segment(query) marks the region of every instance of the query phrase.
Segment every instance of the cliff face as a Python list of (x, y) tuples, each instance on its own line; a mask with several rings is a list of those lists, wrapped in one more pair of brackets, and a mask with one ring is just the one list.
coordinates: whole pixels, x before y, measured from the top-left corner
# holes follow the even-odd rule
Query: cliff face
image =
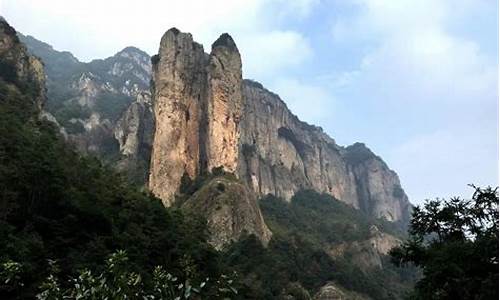
[(245, 178), (257, 193), (263, 195), (270, 193), (289, 200), (297, 190), (308, 188), (328, 193), (341, 200), (358, 208), (359, 204), (357, 196), (354, 174), (347, 167), (341, 155), (342, 148), (336, 145), (335, 141), (327, 135), (319, 128), (302, 122), (290, 112), (283, 101), (276, 95), (266, 90), (259, 84), (249, 81), (245, 81), (243, 88), (245, 99), (245, 107), (242, 125), (241, 152), (239, 170), (240, 177)]
[(258, 83), (246, 80), (243, 85), (243, 92), (245, 103), (241, 126), (239, 176), (247, 181), (256, 193), (263, 195), (270, 193), (288, 200), (297, 190), (308, 188), (330, 194), (340, 200), (377, 217), (383, 217), (390, 221), (408, 220), (410, 205), (406, 195), (401, 187), (396, 173), (389, 169), (383, 161), (362, 144), (355, 144), (346, 148), (339, 146), (319, 128), (302, 122), (288, 110), (284, 102), (276, 95), (266, 90)]
[(43, 68), (43, 64), (40, 59), (29, 54), (27, 49), (20, 41), (16, 34), (15, 29), (10, 26), (1, 16), (0, 19), (0, 72), (4, 81), (20, 86), (25, 86), (31, 90), (33, 105), (40, 113), (46, 98), (45, 81), (45, 74)]
[(212, 52), (210, 56), (207, 75), (207, 80), (208, 84), (207, 88), (208, 94), (207, 108), (206, 159), (207, 169), (212, 170), (213, 168), (222, 166), (226, 171), (235, 173), (238, 165), (238, 154), (240, 134), (240, 122), (243, 103), (241, 85), (242, 81), (241, 60), (239, 52), (232, 38), (228, 34), (224, 34), (212, 45)]
[(155, 104), (156, 128), (152, 154), (149, 185), (151, 190), (168, 205), (172, 203), (173, 197), (179, 186), (181, 177), (185, 174), (193, 179), (203, 171), (222, 166), (226, 171), (235, 172), (238, 160), (239, 124), (242, 104), (241, 87), (241, 61), (239, 53), (230, 36), (224, 34), (213, 44), (211, 55), (205, 54), (201, 45), (194, 42), (190, 34), (180, 32), (175, 28), (166, 32), (161, 41), (159, 53), (155, 59), (153, 81), (153, 95)]
[(118, 169), (129, 173), (129, 178), (140, 178), (143, 183), (147, 180), (146, 174), (149, 169), (149, 164), (151, 157), (151, 150), (153, 141), (154, 125), (154, 117), (150, 93), (145, 91), (137, 94), (136, 101), (131, 103), (120, 119), (116, 123), (113, 130), (115, 138), (119, 144), (120, 158), (117, 163)]
[(159, 54), (154, 60), (153, 71), (153, 94), (156, 122), (149, 180), (149, 187), (167, 206), (172, 203), (174, 193), (178, 189), (181, 178), (185, 173), (192, 178), (199, 174), (200, 140), (201, 102), (206, 96), (206, 73), (205, 66), (208, 59), (201, 45), (194, 42), (190, 34), (182, 33), (174, 28), (165, 33), (161, 40)]

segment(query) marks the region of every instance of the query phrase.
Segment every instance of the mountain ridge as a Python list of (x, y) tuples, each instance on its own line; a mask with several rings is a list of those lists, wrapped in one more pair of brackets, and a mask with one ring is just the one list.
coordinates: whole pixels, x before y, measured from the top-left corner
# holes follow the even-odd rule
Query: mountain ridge
[[(147, 91), (138, 91), (135, 100), (102, 78), (127, 74), (113, 71), (113, 63), (77, 72), (68, 88), (71, 96), (61, 99), (46, 98), (43, 66), (39, 59), (31, 58), (11, 27), (0, 28), (0, 57), (0, 66), (16, 72), (0, 72), (0, 119), (3, 123), (0, 147), (7, 167), (0, 169), (0, 181), (11, 196), (0, 233), (7, 243), (0, 246), (3, 255), (32, 264), (38, 272), (29, 272), (27, 295), (33, 296), (46, 268), (45, 258), (62, 259), (65, 276), (89, 264), (93, 265), (115, 247), (123, 247), (131, 253), (131, 261), (141, 267), (159, 261), (166, 262), (176, 275), (183, 270), (204, 270), (210, 274), (220, 267), (239, 272), (239, 299), (312, 299), (327, 299), (336, 295), (378, 299), (401, 298), (412, 277), (392, 268), (386, 255), (389, 248), (398, 242), (400, 214), (389, 222), (385, 214), (404, 210), (391, 204), (404, 202), (404, 191), (393, 192), (400, 182), (383, 161), (361, 143), (344, 149), (319, 128), (302, 122), (287, 109), (284, 102), (261, 85), (251, 84), (241, 78), (241, 60), (230, 44), (217, 46), (211, 55), (204, 53), (188, 34), (173, 31), (161, 42), (165, 48), (155, 63), (153, 96)], [(66, 141), (74, 145), (75, 137), (95, 139), (97, 148), (112, 140), (120, 157), (114, 160), (101, 155), (101, 160), (118, 169), (140, 155), (151, 153), (147, 146), (179, 148), (176, 144), (166, 145), (179, 133), (182, 148), (174, 154), (194, 149), (192, 159), (194, 170), (190, 175), (183, 164), (173, 165), (181, 175), (179, 188), (175, 187), (172, 203), (164, 203), (139, 187), (129, 185), (123, 178), (104, 168), (99, 160), (87, 157), (88, 151), (77, 152), (57, 134), (54, 125), (37, 117), (47, 103), (58, 99), (62, 108), (80, 108), (64, 120), (60, 111), (53, 111), (68, 135)], [(102, 105), (114, 100), (101, 96), (113, 94), (123, 96), (123, 111), (107, 110)], [(158, 141), (152, 130), (168, 129), (165, 139)], [(79, 133), (66, 126), (79, 123), (85, 130)], [(164, 121), (169, 117), (179, 119), (181, 127)], [(158, 161), (163, 162), (180, 158), (160, 155)], [(154, 127), (153, 120), (167, 125)], [(354, 198), (339, 197), (353, 192)], [(140, 66), (132, 64), (134, 71), (141, 70)], [(198, 135), (193, 138), (186, 129)], [(18, 119), (27, 114), (25, 122)]]
[[(273, 145), (281, 145), (281, 151), (286, 151), (288, 158), (280, 158), (273, 150), (270, 143), (267, 149), (260, 148), (258, 153), (253, 153), (255, 134), (259, 129), (261, 138), (265, 132), (258, 128), (257, 124), (249, 124), (254, 127), (253, 132), (244, 129), (250, 125), (244, 125), (237, 152), (238, 169), (232, 169), (259, 195), (270, 193), (289, 199), (299, 189), (312, 187), (320, 192), (326, 192), (358, 208), (363, 209), (368, 212), (373, 211), (380, 216), (396, 221), (407, 222), (411, 207), (394, 171), (390, 169), (385, 162), (362, 143), (358, 143), (348, 146), (337, 145), (334, 139), (324, 132), (321, 127), (302, 121), (288, 109), (286, 103), (275, 93), (266, 89), (262, 84), (256, 81), (242, 78), (242, 95), (245, 99), (243, 110), (250, 111), (258, 111), (263, 117), (259, 120), (252, 121), (248, 118), (243, 118), (242, 122), (265, 122), (269, 115), (267, 110), (272, 107), (276, 109), (273, 113), (280, 118), (286, 117), (286, 124), (267, 124), (277, 132), (277, 136), (267, 133), (267, 140), (274, 140)], [(110, 147), (104, 145), (105, 141), (112, 141), (111, 147), (112, 157), (124, 156), (119, 153), (127, 152), (129, 156), (139, 157), (135, 154), (131, 155), (130, 148), (126, 150), (120, 150), (120, 144), (126, 144), (117, 140), (113, 132), (131, 132), (125, 127), (118, 128), (119, 119), (124, 119), (132, 104), (139, 102), (130, 98), (135, 93), (148, 93), (150, 83), (139, 79), (140, 83), (137, 89), (123, 93), (119, 89), (127, 81), (123, 79), (117, 79), (117, 95), (125, 95), (124, 100), (117, 100), (123, 106), (123, 112), (114, 120), (95, 116), (93, 120), (82, 118), (81, 123), (85, 125), (93, 122), (100, 133), (92, 132), (77, 138), (77, 144), (90, 144), (92, 149), (97, 149), (94, 153), (101, 157), (109, 156), (106, 152)], [(140, 161), (142, 175), (138, 182), (146, 183), (149, 161), (148, 155), (144, 155), (152, 145), (152, 132), (143, 132), (143, 134), (133, 133), (133, 136), (145, 135), (136, 142), (143, 145), (140, 151), (143, 155)], [(112, 65), (116, 58), (131, 52), (143, 54), (142, 61), (149, 60), (156, 61), (155, 65), (159, 64), (159, 56), (149, 57), (144, 51), (129, 45), (111, 57), (91, 61), (90, 65), (105, 64)], [(386, 187), (369, 180), (374, 175), (359, 171), (370, 166), (384, 171), (386, 180), (395, 187)], [(209, 59), (209, 55), (203, 51), (203, 46), (195, 42), (189, 33), (183, 33), (177, 29), (169, 29), (162, 39), (162, 44), (169, 31), (176, 38), (185, 34), (199, 53), (200, 61), (205, 61)], [(153, 107), (155, 100), (145, 101), (147, 115), (151, 116), (144, 122), (137, 114), (137, 109), (133, 110), (139, 123), (149, 123), (153, 122)], [(385, 211), (372, 205), (378, 201), (381, 206), (388, 204), (380, 200), (384, 197), (390, 198), (392, 202), (398, 204), (390, 211)], [(344, 160), (346, 165), (339, 169), (346, 169), (342, 173), (346, 174), (339, 177), (338, 171), (328, 174), (325, 170), (329, 169), (337, 160), (337, 165)], [(319, 161), (334, 155), (338, 157), (321, 165), (311, 167), (311, 154)], [(313, 133), (315, 141), (323, 141), (323, 146), (312, 150), (304, 145), (309, 145), (312, 141), (306, 136)], [(86, 79), (94, 73), (80, 72), (83, 81), (97, 81), (92, 78)], [(92, 92), (87, 92), (84, 102), (95, 102)], [(348, 175), (356, 171), (359, 177), (364, 177), (363, 184), (356, 183), (355, 175)], [(365, 165), (360, 167), (359, 154), (364, 151)], [(134, 65), (130, 70), (134, 72), (144, 70), (144, 66)], [(105, 70), (106, 76), (113, 72), (113, 68), (106, 68), (101, 66), (96, 68)], [(318, 155), (326, 151), (334, 154), (322, 158)], [(126, 72), (115, 72), (117, 78), (121, 78)], [(221, 43), (213, 42), (216, 47), (224, 46), (227, 42)], [(190, 177), (194, 177), (199, 173), (191, 170)], [(237, 47), (231, 37), (231, 49)], [(117, 163), (127, 170), (127, 163)], [(78, 91), (90, 88), (84, 84)], [(360, 202), (358, 194), (363, 194), (364, 200)], [(262, 158), (269, 160), (267, 164), (262, 164)], [(107, 89), (102, 84), (96, 89)], [(222, 40), (227, 40), (230, 35), (226, 34)], [(87, 147), (81, 146), (85, 152), (90, 149)], [(338, 178), (344, 178), (344, 183), (339, 182)], [(177, 183), (183, 173), (179, 172)], [(360, 191), (357, 191), (359, 185), (363, 185)], [(45, 63), (50, 66), (53, 62), (49, 61)], [(286, 168), (279, 167), (285, 162)], [(150, 124), (141, 127), (151, 128)], [(123, 133), (118, 134), (123, 140)], [(50, 72), (47, 76), (50, 82)], [(49, 83), (49, 97), (51, 89)], [(99, 138), (103, 133), (105, 137)], [(61, 123), (60, 118), (55, 118)], [(98, 148), (104, 148), (103, 152)], [(95, 107), (90, 110), (95, 111)]]

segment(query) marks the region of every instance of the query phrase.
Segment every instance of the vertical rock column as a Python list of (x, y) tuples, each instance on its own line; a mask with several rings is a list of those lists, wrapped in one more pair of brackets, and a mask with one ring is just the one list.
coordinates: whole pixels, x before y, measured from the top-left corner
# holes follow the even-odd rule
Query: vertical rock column
[(236, 173), (238, 162), (238, 155), (240, 132), (240, 121), (243, 107), (242, 86), (242, 66), (240, 54), (231, 36), (226, 33), (220, 36), (213, 44), (207, 69), (207, 79), (208, 89), (206, 113), (206, 138), (205, 145), (206, 157), (202, 159), (202, 164), (210, 171), (216, 167), (223, 167), (225, 171)]
[(174, 195), (180, 184), (180, 180), (184, 173), (193, 178), (199, 174), (199, 145), (200, 109), (201, 103), (206, 96), (206, 72), (207, 56), (204, 52), (202, 45), (194, 42), (191, 35), (172, 28), (165, 33), (161, 40), (158, 56), (153, 58), (153, 93), (155, 117), (155, 134), (152, 152), (149, 185), (152, 192), (161, 199), (166, 206), (170, 206), (174, 199)]

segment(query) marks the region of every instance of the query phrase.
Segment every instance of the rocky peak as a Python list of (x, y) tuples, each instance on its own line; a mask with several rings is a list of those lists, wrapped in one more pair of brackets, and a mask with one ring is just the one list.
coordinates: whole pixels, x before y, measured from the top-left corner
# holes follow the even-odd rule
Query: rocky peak
[(0, 21), (0, 72), (4, 80), (22, 87), (28, 83), (33, 86), (35, 90), (32, 94), (33, 98), (33, 103), (40, 112), (46, 99), (45, 80), (45, 75), (42, 61), (38, 58), (29, 54), (27, 49), (20, 41), (14, 28), (11, 27), (4, 19)]
[(203, 214), (207, 220), (210, 233), (209, 241), (216, 249), (221, 250), (224, 246), (233, 241), (237, 241), (242, 233), (253, 234), (259, 238), (265, 246), (269, 241), (272, 234), (265, 223), (254, 194), (250, 191), (246, 185), (240, 182), (230, 175), (226, 175), (213, 178), (183, 204), (183, 208)]
[(365, 145), (361, 143), (356, 143), (342, 150), (342, 156), (347, 163), (349, 171), (352, 172), (356, 180), (357, 191), (360, 208), (368, 212), (376, 217), (384, 218), (390, 221), (398, 221), (405, 223), (409, 221), (411, 210), (411, 205), (406, 194), (402, 188), (400, 182), (398, 175), (392, 170), (388, 166), (380, 157), (376, 155)]
[(223, 34), (219, 38), (212, 46), (212, 51), (210, 55), (207, 70), (207, 91), (208, 95), (206, 103), (206, 120), (208, 124), (206, 135), (206, 143), (205, 147), (206, 153), (206, 167), (209, 171), (210, 169), (222, 166), (228, 172), (236, 173), (239, 153), (240, 122), (243, 107), (242, 84), (242, 66), (240, 54), (232, 38), (227, 34)]
[(226, 171), (236, 173), (239, 154), (239, 146), (240, 122), (243, 104), (242, 92), (241, 57), (230, 36), (226, 34), (221, 36), (208, 56), (201, 45), (193, 41), (191, 34), (181, 32), (174, 28), (167, 31), (162, 37), (159, 52), (154, 64), (154, 88), (153, 97), (155, 105), (156, 123), (155, 142), (153, 148), (150, 182), (151, 189), (169, 206), (179, 185), (181, 176), (185, 174), (193, 178), (205, 171), (209, 171), (217, 167), (223, 167)]
[(161, 39), (159, 53), (153, 60), (153, 89), (152, 93), (155, 116), (155, 136), (152, 153), (149, 183), (150, 188), (167, 206), (171, 204), (175, 193), (178, 189), (181, 177), (186, 173), (192, 178), (196, 177), (200, 172), (200, 125), (202, 121), (201, 110), (203, 100), (206, 99), (206, 65), (207, 57), (201, 45), (193, 41), (191, 34), (183, 33), (173, 27), (165, 33)]
[(32, 37), (18, 33), (19, 38), (26, 44), (30, 52), (42, 58), (47, 76), (48, 101), (46, 117), (49, 113), (57, 120), (70, 143), (74, 144), (80, 152), (96, 155), (106, 162), (110, 162), (119, 169), (127, 173), (134, 182), (144, 184), (149, 166), (153, 128), (152, 106), (149, 93), (151, 76), (151, 59), (147, 53), (135, 47), (127, 47), (107, 59), (97, 59), (87, 63), (79, 62), (70, 52), (58, 51), (51, 46)]
[(212, 53), (216, 48), (223, 47), (228, 49), (231, 51), (239, 52), (237, 47), (236, 44), (231, 36), (227, 33), (223, 33), (212, 45)]

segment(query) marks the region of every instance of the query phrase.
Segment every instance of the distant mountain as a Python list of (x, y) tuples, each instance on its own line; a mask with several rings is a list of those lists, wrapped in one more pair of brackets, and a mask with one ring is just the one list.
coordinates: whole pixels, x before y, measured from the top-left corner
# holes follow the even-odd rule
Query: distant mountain
[(68, 139), (83, 153), (93, 154), (127, 172), (132, 179), (141, 184), (145, 183), (149, 160), (149, 155), (152, 139), (153, 118), (149, 90), (151, 74), (151, 64), (149, 55), (136, 47), (127, 47), (110, 58), (94, 60), (88, 63), (81, 62), (69, 52), (56, 50), (51, 46), (31, 36), (25, 36), (18, 32), (19, 38), (33, 55), (41, 58), (44, 63), (47, 80), (47, 101), (45, 109), (49, 116), (53, 116)]

